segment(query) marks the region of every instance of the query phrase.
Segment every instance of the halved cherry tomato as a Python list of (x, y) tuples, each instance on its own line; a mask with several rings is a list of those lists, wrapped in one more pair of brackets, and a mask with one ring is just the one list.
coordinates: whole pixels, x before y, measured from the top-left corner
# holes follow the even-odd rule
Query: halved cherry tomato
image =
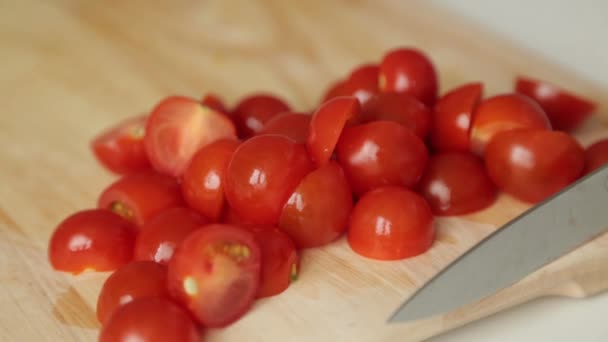
[(289, 235), (300, 248), (306, 248), (324, 245), (336, 239), (346, 231), (349, 215), (353, 205), (353, 195), (342, 169), (338, 164), (332, 161), (308, 174), (301, 182), (292, 194), (282, 210), (278, 226)]
[(277, 134), (285, 136), (292, 139), (298, 143), (306, 143), (308, 137), (311, 118), (311, 115), (303, 113), (286, 112), (278, 115), (269, 120), (258, 134)]
[(437, 97), (438, 85), (436, 72), (434, 66), (428, 57), (422, 52), (416, 49), (410, 48), (403, 48), (390, 51), (385, 55), (380, 65), (379, 78), (379, 90), (386, 92), (397, 92), (410, 94), (429, 106), (433, 105)]
[(546, 113), (554, 129), (559, 130), (570, 131), (576, 129), (585, 119), (589, 117), (596, 108), (596, 104), (586, 99), (573, 94), (572, 93), (547, 82), (524, 77), (518, 77), (516, 81), (515, 90), (519, 93), (526, 95), (537, 101)]
[(202, 226), (208, 223), (207, 219), (191, 209), (179, 207), (174, 207), (160, 212), (147, 221), (141, 228), (135, 243), (134, 256), (135, 260), (150, 260), (158, 263), (165, 264), (169, 262), (178, 246), (188, 235)]
[(422, 179), (418, 185), (418, 189), (422, 196), (426, 199), (435, 215), (443, 216), (452, 215), (461, 215), (480, 210), (489, 206), (495, 201), (497, 194), (496, 187), (487, 175), (483, 161), (476, 156), (468, 152), (446, 152), (431, 156)]
[(138, 298), (149, 297), (170, 297), (166, 288), (167, 276), (167, 271), (166, 266), (150, 261), (135, 261), (120, 268), (107, 278), (100, 292), (97, 303), (97, 318), (103, 325), (116, 309)]
[(147, 154), (156, 171), (177, 177), (181, 176), (194, 154), (202, 147), (209, 143), (222, 138), (236, 138), (236, 131), (231, 119), (222, 113), (202, 105), (197, 101), (184, 97), (173, 96), (165, 99), (158, 104), (152, 112), (148, 120), (144, 141)]
[(472, 151), (482, 156), (485, 147), (495, 134), (506, 130), (519, 129), (551, 130), (551, 125), (546, 115), (538, 103), (523, 95), (513, 93), (494, 96), (481, 102), (477, 107), (474, 113), (470, 133), (470, 142)]
[(431, 121), (431, 144), (436, 151), (449, 151), (466, 152), (470, 151), (469, 133), (472, 120), (472, 115), (482, 96), (483, 90), (483, 84), (477, 82), (466, 84), (454, 89), (443, 96), (439, 99), (434, 108)]
[(516, 130), (498, 133), (486, 147), (485, 160), (489, 176), (500, 189), (523, 201), (534, 203), (539, 202), (554, 194), (580, 177), (583, 171), (585, 164), (584, 150), (575, 139), (565, 133), (557, 131)]
[(99, 198), (98, 203), (98, 208), (108, 209), (133, 222), (139, 226), (143, 225), (150, 217), (163, 210), (171, 207), (184, 205), (179, 185), (174, 178), (151, 171), (145, 171), (124, 176), (105, 189)]
[(190, 164), (184, 172), (182, 184), (182, 191), (185, 200), (190, 207), (198, 211), (216, 223), (220, 219), (225, 203), (224, 189), (226, 172), (229, 160), (240, 143), (235, 140), (225, 139), (221, 139), (207, 145), (200, 149), (193, 157)]
[(75, 274), (90, 270), (95, 271), (112, 271), (132, 260), (136, 229), (130, 222), (119, 216), (106, 210), (94, 209), (77, 212), (60, 223), (54, 231), (49, 244), (49, 260), (54, 269)]
[(226, 114), (229, 113), (229, 112), (226, 106), (220, 97), (215, 94), (209, 93), (205, 95), (201, 101), (202, 105), (212, 109), (213, 110)]
[(345, 173), (355, 193), (360, 195), (379, 186), (388, 185), (401, 185), (407, 187), (414, 187), (422, 175), (428, 159), (428, 151), (423, 141), (409, 129), (399, 124), (389, 121), (376, 121), (369, 123), (350, 127), (345, 129), (336, 148), (337, 158)]
[(312, 168), (312, 164), (304, 146), (286, 137), (278, 135), (260, 135), (251, 138), (242, 143), (233, 154), (227, 168), (225, 192), (228, 203), (243, 220), (256, 224), (262, 224), (275, 225), (278, 221), (281, 210), (289, 197), (302, 179)]
[(363, 105), (372, 97), (379, 93), (378, 84), (379, 66), (375, 64), (363, 64), (353, 70), (343, 89), (344, 93), (343, 95), (350, 96), (355, 96), (359, 101)]
[(233, 117), (240, 137), (244, 139), (251, 137), (262, 130), (266, 122), (278, 114), (284, 112), (289, 111), (290, 107), (283, 101), (277, 97), (266, 94), (256, 94), (243, 99), (238, 103), (233, 111)]
[(388, 186), (375, 189), (365, 194), (356, 204), (351, 214), (350, 225), (348, 232), (348, 241), (351, 248), (357, 253), (369, 258), (384, 260), (397, 260), (415, 256), (424, 252), (430, 248), (434, 242), (435, 232), (432, 213), (427, 202), (421, 197), (415, 193), (402, 187), (394, 186)]
[(425, 139), (430, 129), (431, 112), (425, 105), (414, 97), (407, 94), (403, 94), (391, 92), (386, 92), (377, 95), (369, 100), (363, 107), (360, 121), (364, 123), (383, 120), (396, 122), (413, 131), (420, 139)]
[(99, 338), (99, 342), (125, 342), (129, 341), (162, 342), (172, 341), (189, 342), (201, 342), (203, 337), (199, 329), (190, 317), (187, 311), (168, 299), (159, 297), (147, 297), (137, 299), (119, 308), (109, 319), (102, 329)]
[(361, 108), (358, 100), (354, 97), (337, 97), (321, 105), (313, 115), (311, 121), (309, 134), (307, 142), (308, 150), (314, 162), (319, 166), (326, 164), (330, 160), (345, 125), (348, 120), (359, 116)]
[(604, 139), (597, 142), (586, 148), (585, 153), (585, 163), (586, 165), (585, 170), (585, 174), (593, 171), (608, 163), (608, 139)]
[(260, 248), (252, 232), (232, 225), (212, 224), (199, 229), (187, 237), (180, 246), (169, 263), (168, 276), (169, 291), (180, 303), (187, 307), (200, 323), (207, 327), (221, 327), (230, 324), (246, 313), (253, 303), (259, 287), (261, 267), (261, 253)]

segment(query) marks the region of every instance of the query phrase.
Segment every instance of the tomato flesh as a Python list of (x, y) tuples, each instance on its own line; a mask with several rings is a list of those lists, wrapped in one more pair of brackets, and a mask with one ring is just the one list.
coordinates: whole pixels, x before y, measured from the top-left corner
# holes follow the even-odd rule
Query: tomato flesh
[(311, 115), (303, 113), (297, 113), (287, 112), (278, 115), (269, 120), (258, 134), (276, 134), (285, 136), (293, 140), (298, 143), (305, 144), (308, 137), (311, 118)]
[(240, 138), (246, 139), (260, 132), (269, 120), (280, 113), (289, 111), (290, 107), (282, 100), (274, 96), (266, 94), (256, 94), (242, 99), (236, 106), (232, 113)]
[(585, 153), (585, 173), (591, 172), (599, 168), (608, 163), (608, 139), (603, 139), (599, 141), (586, 148)]
[(391, 92), (389, 93), (382, 93), (370, 99), (363, 107), (360, 121), (364, 123), (374, 121), (394, 121), (413, 131), (420, 139), (425, 139), (429, 131), (431, 115), (430, 110), (421, 102), (414, 97), (409, 95)]

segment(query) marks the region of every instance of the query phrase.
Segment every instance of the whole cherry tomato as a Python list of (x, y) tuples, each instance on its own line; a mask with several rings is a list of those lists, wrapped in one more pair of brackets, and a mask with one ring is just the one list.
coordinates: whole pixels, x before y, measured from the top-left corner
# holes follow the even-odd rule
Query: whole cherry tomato
[(372, 97), (379, 93), (378, 84), (379, 66), (375, 64), (364, 64), (359, 66), (352, 71), (343, 89), (343, 96), (353, 96), (357, 98), (362, 105), (366, 103)]
[(290, 110), (290, 108), (285, 102), (278, 98), (267, 94), (256, 94), (242, 99), (236, 106), (232, 114), (240, 137), (244, 139), (251, 137), (262, 130), (266, 122), (278, 114)]
[(258, 134), (277, 134), (285, 136), (294, 140), (295, 142), (305, 144), (308, 137), (311, 118), (311, 115), (302, 113), (285, 112), (274, 117), (267, 122), (264, 127)]
[(346, 84), (348, 80), (349, 79), (344, 79), (346, 80), (339, 80), (329, 85), (328, 89), (325, 92), (321, 100), (321, 104), (322, 104), (336, 97), (346, 96), (350, 96), (349, 95), (346, 88)]
[(585, 163), (586, 165), (585, 170), (585, 174), (593, 171), (608, 163), (608, 139), (603, 139), (599, 141), (586, 148), (585, 153)]
[(383, 120), (396, 122), (406, 127), (414, 132), (420, 139), (425, 139), (429, 131), (430, 127), (431, 114), (429, 109), (421, 102), (414, 97), (407, 94), (402, 94), (391, 92), (389, 93), (382, 93), (370, 99), (363, 107), (360, 121), (364, 123), (367, 122)]
[(213, 110), (226, 114), (229, 113), (229, 112), (226, 106), (220, 97), (214, 94), (210, 93), (209, 93), (205, 95), (201, 101), (202, 105), (212, 109)]

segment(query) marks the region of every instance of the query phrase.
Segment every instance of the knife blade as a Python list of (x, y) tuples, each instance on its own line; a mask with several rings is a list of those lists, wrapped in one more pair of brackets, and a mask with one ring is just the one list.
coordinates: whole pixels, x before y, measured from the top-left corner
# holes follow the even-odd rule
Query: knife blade
[(479, 300), (515, 283), (534, 271), (599, 235), (608, 228), (608, 164), (582, 178), (551, 197), (523, 213), (484, 239), (441, 271), (401, 305), (389, 319), (389, 323), (415, 320), (448, 312)]

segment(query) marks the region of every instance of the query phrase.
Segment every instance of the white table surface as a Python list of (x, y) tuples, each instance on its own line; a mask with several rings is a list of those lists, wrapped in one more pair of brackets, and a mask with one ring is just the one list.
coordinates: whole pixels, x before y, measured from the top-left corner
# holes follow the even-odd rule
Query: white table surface
[[(608, 86), (608, 4), (608, 0), (501, 0), (432, 0), (499, 33), (577, 72), (584, 77)], [(608, 341), (608, 292), (588, 299), (576, 300), (561, 298), (553, 298), (541, 299), (492, 316), (432, 339), (433, 342), (503, 342), (512, 341), (591, 342)]]

